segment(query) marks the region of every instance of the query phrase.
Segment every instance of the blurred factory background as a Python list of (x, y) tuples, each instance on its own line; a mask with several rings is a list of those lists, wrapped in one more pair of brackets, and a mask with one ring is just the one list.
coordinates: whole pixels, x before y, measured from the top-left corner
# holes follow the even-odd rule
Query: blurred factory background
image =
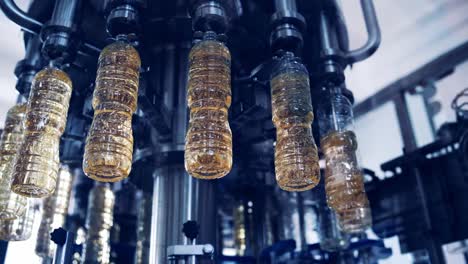
[[(400, 105), (396, 102), (398, 95), (386, 99), (397, 81), (414, 72), (447, 53), (468, 42), (468, 0), (374, 0), (375, 6), (382, 34), (381, 44), (376, 53), (369, 58), (346, 69), (346, 86), (353, 92), (355, 101), (355, 131), (359, 142), (361, 167), (374, 171), (378, 178), (385, 179), (390, 172), (382, 170), (381, 165), (404, 154), (403, 149), (408, 146), (402, 133)], [(450, 104), (456, 95), (468, 86), (468, 60), (457, 65), (454, 72), (442, 79), (426, 79), (424, 85), (435, 87), (435, 93), (428, 96), (426, 87), (409, 87), (404, 96), (409, 111), (411, 127), (414, 131), (415, 149), (429, 144), (437, 139), (437, 132), (445, 122), (456, 122), (456, 115)], [(2, 37), (0, 68), (0, 81), (3, 87), (0, 97), (0, 125), (2, 129), (8, 109), (17, 102), (18, 92), (14, 89), (17, 78), (13, 73), (16, 63), (25, 56), (23, 35), (19, 27), (8, 19), (0, 11), (0, 30)], [(368, 37), (359, 0), (341, 0), (340, 3), (348, 30), (351, 50), (363, 45)], [(36, 236), (41, 219), (38, 211), (31, 238), (26, 241), (9, 243), (5, 263), (41, 263), (42, 259), (33, 253), (36, 246)], [(392, 255), (385, 259), (379, 260), (378, 263), (425, 263), (430, 256), (425, 252), (421, 252), (401, 254), (399, 238), (394, 236), (384, 239), (385, 246), (392, 249)], [(468, 248), (462, 241), (442, 246), (446, 263), (467, 263)], [(30, 0), (16, 0), (17, 5), (23, 10), (27, 10)], [(372, 231), (367, 231), (368, 239), (377, 239), (377, 235)], [(237, 255), (235, 250), (225, 250), (226, 255)], [(313, 47), (303, 46), (305, 50)]]

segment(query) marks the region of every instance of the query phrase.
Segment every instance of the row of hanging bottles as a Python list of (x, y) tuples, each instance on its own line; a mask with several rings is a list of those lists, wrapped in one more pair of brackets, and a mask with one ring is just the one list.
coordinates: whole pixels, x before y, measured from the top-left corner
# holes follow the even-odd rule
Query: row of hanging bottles
[[(27, 102), (15, 105), (8, 112), (0, 143), (0, 239), (10, 241), (26, 240), (31, 236), (37, 202), (36, 198), (42, 198), (42, 217), (39, 228), (35, 251), (46, 263), (50, 263), (55, 256), (56, 246), (50, 239), (50, 234), (54, 229), (65, 226), (73, 183), (73, 177), (69, 167), (60, 165), (59, 154), (60, 139), (65, 130), (69, 105), (72, 94), (72, 80), (62, 68), (64, 57), (46, 58), (50, 64), (35, 75), (32, 81)], [(97, 181), (90, 193), (85, 224), (86, 235), (81, 256), (81, 263), (110, 263), (110, 248), (109, 241), (113, 218), (115, 196), (108, 182), (116, 182), (128, 177), (132, 166), (133, 150), (132, 115), (136, 111), (141, 61), (138, 52), (128, 40), (128, 35), (113, 35), (113, 42), (102, 50), (98, 59), (98, 68), (92, 102), (94, 117), (87, 136), (83, 161), (83, 171), (88, 177)]]
[[(202, 40), (196, 43), (190, 52), (189, 63), (188, 106), (190, 110), (189, 128), (186, 136), (185, 159), (186, 170), (191, 176), (201, 179), (215, 179), (223, 177), (228, 174), (232, 167), (232, 136), (228, 121), (228, 109), (231, 103), (230, 72), (231, 57), (228, 48), (216, 38), (216, 32), (206, 32)], [(280, 188), (286, 191), (306, 191), (315, 187), (320, 182), (320, 170), (318, 152), (312, 133), (311, 123), (314, 119), (310, 89), (309, 74), (306, 68), (292, 52), (285, 52), (280, 58), (273, 70), (270, 83), (272, 103), (272, 119), (276, 128), (275, 163), (276, 180)], [(353, 131), (353, 117), (352, 104), (339, 88), (327, 88), (321, 101), (318, 113), (321, 136), (321, 145), (325, 161), (325, 182), (328, 205), (335, 211), (341, 228), (348, 233), (362, 232), (372, 224), (368, 200), (364, 188), (363, 176), (358, 161), (356, 136)]]
[[(28, 103), (20, 103), (14, 106), (8, 111), (3, 132), (0, 141), (1, 162), (0, 167), (0, 239), (10, 241), (26, 240), (31, 236), (35, 212), (35, 202), (33, 198), (44, 198), (44, 217), (40, 227), (45, 230), (51, 230), (63, 223), (68, 207), (68, 195), (71, 189), (71, 176), (66, 167), (59, 167), (59, 148), (60, 138), (65, 129), (67, 112), (72, 91), (72, 83), (66, 73), (55, 67), (47, 67), (36, 74), (31, 89)], [(41, 239), (47, 244), (38, 243), (38, 248), (42, 246), (44, 254), (50, 255), (49, 248), (53, 251), (53, 247), (48, 240)]]
[(69, 196), (72, 184), (72, 177), (68, 167), (59, 165), (59, 146), (60, 138), (65, 128), (69, 102), (72, 90), (71, 81), (65, 72), (55, 67), (48, 67), (37, 73), (32, 84), (28, 103), (19, 103), (15, 105), (8, 111), (0, 142), (0, 239), (8, 241), (21, 241), (29, 239), (32, 233), (37, 202), (34, 198), (43, 198), (43, 213), (36, 245), (36, 253), (45, 259), (51, 259), (55, 253), (55, 245), (50, 240), (49, 234), (56, 228), (63, 226), (68, 210)]
[[(8, 112), (0, 143), (0, 239), (8, 241), (19, 241), (28, 239), (31, 235), (35, 211), (35, 198), (43, 198), (43, 211), (36, 246), (36, 253), (43, 258), (51, 260), (55, 253), (55, 244), (50, 241), (50, 234), (54, 229), (64, 226), (72, 185), (72, 176), (68, 167), (60, 166), (59, 157), (60, 138), (65, 129), (69, 104), (72, 93), (72, 82), (67, 74), (56, 66), (48, 66), (37, 73), (33, 79), (27, 103), (20, 103), (12, 107)], [(132, 113), (136, 110), (140, 63), (138, 52), (124, 39), (120, 39), (103, 49), (99, 58), (99, 66), (93, 99), (94, 117), (86, 143), (83, 170), (90, 178), (103, 182), (115, 182), (128, 176), (132, 162), (133, 142), (131, 126)], [(88, 263), (97, 260), (101, 263), (108, 263), (110, 250), (108, 242), (112, 219), (114, 195), (108, 184), (96, 184), (91, 193), (86, 223), (87, 237), (82, 256), (83, 263)]]
[[(71, 185), (70, 174), (61, 169), (59, 163), (59, 141), (65, 128), (69, 102), (72, 91), (72, 82), (65, 72), (55, 67), (47, 67), (35, 75), (28, 103), (16, 104), (8, 113), (0, 143), (1, 153), (0, 218), (3, 224), (1, 235), (6, 240), (25, 239), (31, 232), (17, 232), (32, 225), (32, 214), (28, 198), (47, 198), (44, 202), (44, 219), (41, 224), (41, 229), (50, 230), (63, 224)], [(101, 182), (114, 182), (126, 178), (131, 170), (133, 146), (131, 122), (133, 113), (136, 109), (139, 77), (140, 58), (135, 48), (121, 37), (104, 49), (99, 57), (96, 84), (93, 96), (94, 117), (86, 142), (83, 169), (87, 176)], [(190, 110), (190, 121), (186, 139), (185, 166), (190, 175), (203, 179), (216, 179), (228, 174), (232, 166), (232, 137), (228, 122), (228, 111), (231, 101), (230, 76), (230, 54), (228, 48), (218, 40), (214, 32), (207, 32), (202, 40), (195, 44), (189, 56), (188, 106)], [(287, 52), (280, 59), (273, 71), (271, 81), (273, 122), (277, 130), (275, 153), (275, 169), (278, 185), (285, 191), (303, 191), (312, 189), (320, 180), (318, 153), (312, 134), (311, 124), (314, 118), (310, 94), (309, 75), (306, 68), (294, 54)], [(361, 232), (371, 224), (368, 200), (365, 194), (362, 174), (358, 165), (356, 136), (350, 129), (352, 122), (352, 106), (348, 99), (337, 89), (330, 89), (329, 95), (319, 109), (319, 124), (322, 131), (321, 144), (326, 163), (325, 178), (328, 204), (336, 213), (341, 228), (347, 232)], [(110, 230), (112, 213), (106, 212), (95, 216), (91, 214), (87, 227), (92, 229), (94, 221), (100, 230)], [(91, 211), (108, 211), (112, 203), (112, 195), (104, 195), (102, 206), (93, 202)], [(50, 247), (45, 238), (41, 238), (37, 248), (41, 255), (51, 257)], [(104, 237), (89, 238), (97, 241), (108, 239)], [(105, 190), (100, 195), (110, 188), (106, 185), (98, 185)], [(90, 250), (85, 246), (86, 257)]]
[[(73, 177), (68, 167), (59, 165), (59, 150), (60, 138), (65, 129), (69, 104), (72, 92), (72, 82), (66, 73), (57, 67), (48, 66), (36, 74), (32, 83), (28, 102), (15, 105), (8, 111), (3, 132), (0, 139), (0, 239), (8, 241), (21, 241), (31, 238), (35, 212), (35, 198), (44, 198), (42, 202), (42, 218), (39, 229), (36, 246), (36, 253), (44, 259), (51, 261), (55, 254), (55, 245), (50, 239), (50, 234), (55, 228), (64, 227), (72, 188)], [(91, 178), (103, 182), (115, 182), (128, 176), (132, 162), (133, 142), (131, 126), (131, 119), (136, 107), (140, 61), (138, 53), (129, 43), (123, 40), (117, 40), (103, 50), (99, 59), (99, 67), (93, 99), (95, 114), (86, 143), (83, 171)], [(113, 221), (114, 194), (108, 184), (102, 183), (95, 185), (90, 194), (89, 207), (85, 225), (87, 232), (82, 257), (83, 263), (90, 263), (97, 260), (101, 263), (108, 263), (110, 251), (109, 244), (110, 231)]]
[[(44, 216), (40, 227), (44, 234), (63, 224), (67, 210), (72, 177), (65, 167), (60, 168), (59, 155), (60, 138), (65, 129), (69, 104), (72, 93), (72, 82), (66, 73), (57, 67), (49, 66), (37, 73), (33, 81), (28, 101), (14, 106), (8, 113), (0, 143), (0, 221), (0, 238), (7, 240), (23, 240), (30, 236), (34, 212), (31, 198), (44, 198)], [(141, 61), (138, 52), (123, 36), (117, 36), (114, 42), (103, 49), (99, 57), (97, 75), (92, 104), (94, 111), (93, 121), (87, 137), (83, 162), (83, 170), (88, 177), (100, 182), (116, 182), (128, 177), (131, 169), (133, 152), (132, 115), (136, 111)], [(193, 47), (189, 56), (188, 106), (190, 110), (190, 120), (186, 137), (185, 166), (188, 173), (194, 177), (202, 179), (215, 179), (223, 177), (229, 173), (232, 167), (232, 136), (228, 121), (228, 112), (231, 102), (231, 78), (230, 74), (231, 56), (227, 47), (214, 32), (208, 31)], [(311, 125), (314, 119), (308, 71), (295, 54), (288, 52), (282, 54), (273, 70), (270, 83), (272, 103), (272, 117), (276, 130), (275, 161), (275, 172), (278, 186), (285, 191), (305, 191), (313, 188), (320, 182), (320, 172), (318, 150), (313, 137)], [(321, 132), (321, 146), (325, 161), (325, 186), (328, 204), (335, 212), (341, 229), (350, 233), (364, 231), (371, 223), (369, 205), (364, 189), (363, 177), (358, 162), (356, 137), (352, 129), (352, 105), (339, 89), (330, 88), (325, 98), (317, 98), (322, 102), (318, 115)], [(111, 226), (114, 196), (108, 184), (98, 184), (93, 188), (86, 224), (88, 230), (86, 243), (84, 247), (83, 260), (98, 259), (107, 264), (109, 256), (108, 239)], [(55, 248), (45, 236), (39, 236), (36, 250), (38, 254), (51, 259)]]

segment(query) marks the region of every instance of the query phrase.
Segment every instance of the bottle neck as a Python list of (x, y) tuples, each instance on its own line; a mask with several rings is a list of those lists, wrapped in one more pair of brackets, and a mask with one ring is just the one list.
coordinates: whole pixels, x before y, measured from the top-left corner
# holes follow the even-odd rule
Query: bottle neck
[(354, 129), (353, 109), (351, 103), (347, 97), (343, 94), (341, 88), (326, 88), (324, 99), (325, 99), (319, 108), (317, 112), (319, 123), (321, 137), (324, 137), (334, 132), (341, 132), (350, 131)]

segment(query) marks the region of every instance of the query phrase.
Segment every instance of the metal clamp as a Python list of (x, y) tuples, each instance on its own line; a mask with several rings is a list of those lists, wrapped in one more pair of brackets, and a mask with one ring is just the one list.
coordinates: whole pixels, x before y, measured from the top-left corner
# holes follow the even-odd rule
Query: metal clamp
[(199, 245), (195, 244), (196, 238), (199, 233), (199, 224), (195, 221), (188, 221), (183, 224), (182, 231), (192, 244), (180, 245), (172, 245), (167, 248), (167, 252), (168, 260), (173, 263), (178, 263), (179, 260), (185, 260), (192, 264), (196, 263), (196, 260), (200, 258), (205, 258), (213, 259), (214, 253), (214, 247), (210, 244)]
[[(374, 5), (372, 0), (361, 0), (361, 4), (368, 34), (368, 39), (365, 45), (357, 49), (351, 51), (345, 50), (347, 38), (342, 22), (338, 22), (338, 26), (334, 27), (331, 22), (331, 13), (324, 10), (319, 13), (319, 25), (321, 48), (322, 70), (323, 80), (324, 84), (330, 84), (333, 86), (339, 86), (343, 83), (345, 78), (344, 73), (346, 66), (366, 59), (376, 52), (380, 45), (381, 39), (381, 33), (376, 14)], [(341, 21), (339, 13), (334, 15), (338, 17), (338, 21)], [(335, 38), (334, 34), (339, 34)]]
[(290, 51), (295, 51), (303, 46), (303, 38), (302, 33), (305, 31), (306, 23), (305, 19), (297, 10), (296, 0), (275, 0), (275, 6), (276, 12), (272, 15), (271, 24), (270, 44), (273, 50), (276, 51), (282, 49)]
[(214, 253), (214, 247), (210, 244), (207, 244), (203, 245), (177, 245), (169, 246), (167, 249), (168, 260), (172, 260), (180, 258), (194, 256), (213, 257)]
[[(7, 17), (13, 22), (20, 26), (22, 29), (35, 35), (38, 35), (41, 31), (43, 24), (30, 16), (19, 8), (15, 3), (14, 0), (0, 0), (0, 8)], [(100, 49), (88, 43), (84, 43), (80, 49), (83, 53), (93, 55), (99, 55)]]
[(205, 1), (197, 5), (193, 12), (193, 28), (197, 31), (213, 31), (217, 33), (225, 33), (227, 30), (229, 22), (228, 16), (224, 7), (219, 1)]
[(129, 36), (138, 34), (141, 30), (140, 19), (140, 14), (146, 6), (146, 0), (113, 0), (107, 2), (105, 7), (107, 14), (107, 31), (111, 36), (115, 38), (119, 35), (125, 35)]

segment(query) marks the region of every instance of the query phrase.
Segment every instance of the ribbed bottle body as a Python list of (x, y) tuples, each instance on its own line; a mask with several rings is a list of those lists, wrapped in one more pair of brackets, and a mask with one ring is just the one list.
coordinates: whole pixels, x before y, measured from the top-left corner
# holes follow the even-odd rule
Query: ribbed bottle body
[(271, 80), (272, 110), (273, 120), (277, 134), (275, 152), (275, 171), (277, 182), (281, 189), (288, 191), (303, 191), (308, 190), (316, 186), (320, 179), (320, 174), (317, 148), (312, 133), (311, 124), (314, 118), (311, 100), (309, 79), (307, 70), (292, 54), (286, 53), (282, 58), (273, 73)]
[(320, 121), (321, 133), (321, 145), (325, 158), (326, 163), (325, 174), (325, 185), (328, 204), (336, 213), (339, 224), (342, 230), (348, 233), (356, 233), (365, 231), (372, 223), (369, 201), (365, 192), (363, 175), (359, 163), (357, 149), (358, 151), (358, 145), (355, 133), (352, 131), (353, 127), (353, 115), (351, 102), (338, 89), (328, 91), (328, 98), (324, 97), (324, 102), (318, 113)]
[(55, 256), (56, 245), (50, 239), (50, 234), (55, 228), (64, 227), (69, 203), (73, 180), (72, 175), (68, 167), (61, 166), (59, 171), (56, 189), (53, 195), (43, 200), (43, 209), (42, 218), (38, 233), (35, 251), (37, 255), (38, 255), (45, 259), (51, 259)]
[(55, 189), (59, 166), (59, 148), (60, 138), (64, 131), (66, 125), (67, 115), (72, 89), (72, 82), (66, 73), (56, 68), (46, 68), (36, 74), (33, 81), (27, 108), (25, 120), (25, 124), (24, 139), (19, 150), (16, 162), (13, 176), (12, 189), (15, 193), (25, 196), (39, 198), (47, 197), (53, 193)]
[(27, 198), (12, 192), (10, 188), (13, 175), (14, 164), (16, 160), (19, 147), (23, 140), (24, 133), (23, 129), (24, 119), (26, 111), (26, 104), (19, 104), (14, 106), (8, 111), (4, 128), (0, 141), (0, 220), (13, 220), (25, 214), (27, 207)]
[(13, 220), (0, 220), (0, 240), (11, 241), (23, 241), (28, 239), (31, 237), (34, 221), (34, 207), (32, 202), (28, 201), (27, 209), (25, 213), (21, 216)]
[(342, 230), (349, 233), (360, 232), (371, 226), (371, 218), (369, 202), (365, 193), (363, 176), (359, 166), (356, 153), (357, 147), (356, 135), (351, 131), (345, 131), (343, 132), (333, 132), (322, 138), (321, 142), (326, 162), (325, 179), (326, 185), (327, 199), (328, 205), (336, 211), (339, 223)]
[(87, 264), (92, 264), (96, 263), (105, 264), (110, 262), (110, 246), (109, 242), (110, 234), (110, 230), (113, 224), (113, 213), (115, 197), (114, 194), (108, 185), (97, 185), (90, 191), (88, 206), (88, 213), (85, 224), (87, 230), (86, 241), (83, 248), (82, 263)]
[(131, 171), (133, 152), (132, 115), (136, 111), (139, 82), (139, 72), (141, 61), (137, 50), (127, 43), (119, 41), (106, 46), (101, 53), (99, 58), (96, 84), (93, 97), (94, 118), (87, 137), (84, 156), (83, 169), (86, 175), (95, 180), (103, 182), (115, 182), (127, 177)]
[(190, 111), (190, 116), (189, 127), (186, 135), (185, 156), (185, 167), (187, 171), (191, 176), (202, 179), (213, 179), (220, 178), (229, 173), (232, 167), (232, 135), (228, 121), (228, 109), (231, 103), (231, 83), (230, 70), (231, 58), (229, 50), (223, 43), (213, 39), (206, 39), (196, 44), (192, 49), (189, 56), (188, 104)]

